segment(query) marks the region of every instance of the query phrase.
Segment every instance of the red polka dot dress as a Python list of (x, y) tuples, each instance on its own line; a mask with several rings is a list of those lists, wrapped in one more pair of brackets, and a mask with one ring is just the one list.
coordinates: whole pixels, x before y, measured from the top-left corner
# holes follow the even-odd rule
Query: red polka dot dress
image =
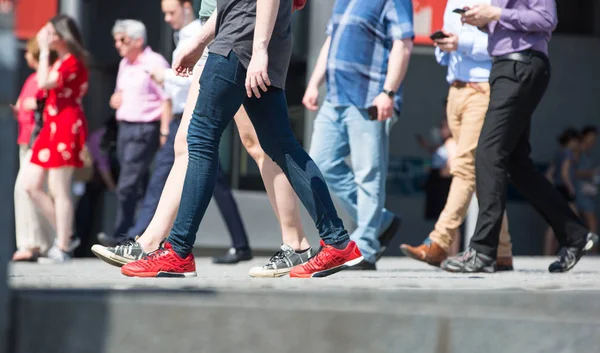
[(83, 162), (81, 153), (85, 145), (87, 134), (87, 123), (82, 106), (82, 99), (88, 89), (88, 72), (83, 63), (73, 55), (67, 55), (62, 62), (56, 62), (52, 69), (58, 72), (57, 86), (49, 90), (44, 109), (44, 123), (39, 135), (32, 147), (32, 153), (31, 162), (46, 169), (65, 167), (83, 168)]

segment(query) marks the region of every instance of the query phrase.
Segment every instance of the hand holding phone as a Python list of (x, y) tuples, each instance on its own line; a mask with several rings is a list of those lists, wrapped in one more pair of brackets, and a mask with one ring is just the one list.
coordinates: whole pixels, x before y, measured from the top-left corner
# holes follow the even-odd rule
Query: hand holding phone
[(467, 9), (461, 8), (457, 8), (452, 11), (453, 13), (462, 14), (463, 14), (467, 12)]
[(446, 38), (448, 37), (443, 31), (439, 30), (436, 31), (430, 35), (430, 39), (434, 41), (440, 39)]
[(378, 119), (378, 110), (376, 106), (371, 106), (368, 108), (368, 112), (369, 118), (370, 120), (374, 121)]

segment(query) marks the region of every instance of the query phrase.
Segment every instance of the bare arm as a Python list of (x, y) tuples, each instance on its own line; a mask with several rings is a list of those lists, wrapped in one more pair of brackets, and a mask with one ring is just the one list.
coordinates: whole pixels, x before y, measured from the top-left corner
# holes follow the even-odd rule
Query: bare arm
[(280, 3), (280, 0), (257, 0), (256, 21), (253, 44), (253, 54), (257, 51), (266, 51), (268, 47), (278, 12)]
[(572, 162), (569, 160), (565, 160), (562, 165), (561, 168), (561, 176), (565, 185), (571, 194), (575, 194), (575, 189), (572, 181), (569, 174), (569, 170), (571, 167)]
[(172, 119), (172, 103), (171, 99), (167, 99), (162, 102), (162, 111), (160, 123), (160, 129), (161, 137), (166, 138), (165, 134), (166, 136), (169, 132), (169, 129), (170, 123)]
[(45, 49), (40, 52), (39, 65), (37, 71), (37, 81), (39, 89), (50, 89), (56, 87), (58, 82), (58, 72), (50, 70), (49, 59), (50, 51)]
[(316, 88), (320, 87), (323, 83), (325, 79), (326, 71), (327, 59), (329, 51), (331, 40), (331, 36), (328, 36), (325, 41), (321, 49), (314, 69), (310, 79), (308, 85)]
[(397, 91), (399, 88), (406, 75), (413, 46), (412, 39), (405, 38), (407, 39), (395, 40), (391, 51), (388, 63), (388, 70), (384, 86), (385, 89)]

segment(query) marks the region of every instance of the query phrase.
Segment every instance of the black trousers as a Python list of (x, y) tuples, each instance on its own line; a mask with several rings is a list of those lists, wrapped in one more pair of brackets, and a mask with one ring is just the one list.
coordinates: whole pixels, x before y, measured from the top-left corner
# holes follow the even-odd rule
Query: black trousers
[(551, 226), (561, 246), (574, 245), (584, 241), (588, 231), (584, 224), (570, 208), (568, 204), (560, 194), (535, 166), (531, 158), (530, 133), (532, 115), (544, 94), (550, 80), (550, 65), (548, 59), (532, 56), (529, 63), (513, 61), (498, 61), (493, 64), (490, 76), (491, 93), (489, 105), (478, 144), (476, 155), (476, 189), (479, 205), (479, 213), (475, 233), (471, 240), (471, 247), (477, 251), (495, 258), (506, 200), (507, 181), (510, 180), (518, 191), (527, 199)]

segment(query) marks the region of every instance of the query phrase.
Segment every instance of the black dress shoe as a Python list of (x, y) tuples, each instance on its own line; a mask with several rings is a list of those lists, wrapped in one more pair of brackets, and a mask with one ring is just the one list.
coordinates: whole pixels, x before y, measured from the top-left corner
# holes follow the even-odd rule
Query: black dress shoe
[(234, 264), (238, 263), (242, 261), (247, 261), (252, 259), (252, 253), (250, 249), (239, 249), (231, 248), (224, 256), (220, 257), (213, 257), (213, 264)]
[(376, 262), (380, 259), (392, 240), (398, 233), (402, 225), (402, 221), (400, 217), (396, 216), (395, 215), (390, 225), (379, 237), (378, 239), (380, 243), (380, 249), (376, 255)]
[(376, 265), (377, 264), (367, 262), (363, 260), (359, 263), (358, 264), (348, 268), (346, 271), (353, 271), (351, 270), (358, 271), (373, 271), (377, 270)]
[(590, 250), (598, 243), (598, 235), (590, 232), (579, 244), (561, 248), (559, 251), (557, 260), (549, 266), (549, 272), (554, 273), (563, 272), (567, 272), (575, 266), (582, 256), (586, 254)]

